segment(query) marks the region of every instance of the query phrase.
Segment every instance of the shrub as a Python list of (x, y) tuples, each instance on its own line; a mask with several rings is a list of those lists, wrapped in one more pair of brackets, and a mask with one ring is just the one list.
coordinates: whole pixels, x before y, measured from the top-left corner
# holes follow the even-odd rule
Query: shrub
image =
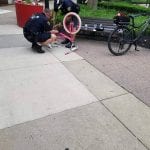
[(119, 2), (113, 3), (115, 2), (108, 2), (110, 3), (106, 2), (98, 2), (98, 5), (99, 9), (101, 8), (114, 9), (120, 11), (125, 11), (129, 13), (146, 13), (150, 14), (150, 9), (148, 8), (146, 8), (141, 6), (133, 5), (132, 3), (132, 5), (126, 2)]

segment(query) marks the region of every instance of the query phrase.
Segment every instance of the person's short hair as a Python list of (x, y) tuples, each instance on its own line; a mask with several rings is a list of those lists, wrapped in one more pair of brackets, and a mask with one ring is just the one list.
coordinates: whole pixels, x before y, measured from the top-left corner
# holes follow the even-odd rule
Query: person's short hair
[(48, 8), (45, 8), (43, 11), (45, 13), (50, 14), (54, 13), (52, 12), (54, 11)]
[(48, 13), (49, 13), (53, 11), (48, 8), (45, 8), (43, 11), (43, 12)]
[(43, 11), (45, 14), (52, 17), (53, 15), (53, 10), (51, 10), (47, 8), (46, 7)]

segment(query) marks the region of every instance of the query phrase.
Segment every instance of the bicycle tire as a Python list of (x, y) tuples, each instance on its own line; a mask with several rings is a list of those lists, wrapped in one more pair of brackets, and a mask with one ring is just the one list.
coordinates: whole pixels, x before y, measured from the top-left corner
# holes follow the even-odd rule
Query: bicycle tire
[(108, 48), (111, 53), (116, 56), (119, 56), (124, 54), (127, 53), (131, 46), (132, 45), (130, 41), (132, 40), (132, 36), (131, 32), (129, 28), (125, 26), (119, 26), (109, 35), (108, 42)]
[[(66, 32), (73, 35), (78, 33), (80, 31), (81, 27), (81, 20), (80, 16), (76, 13), (72, 12), (70, 12), (66, 14), (63, 20), (63, 26)], [(67, 24), (68, 18), (69, 17), (71, 17), (69, 16), (76, 18), (76, 22), (73, 23), (77, 24), (76, 29), (73, 30), (68, 28)]]

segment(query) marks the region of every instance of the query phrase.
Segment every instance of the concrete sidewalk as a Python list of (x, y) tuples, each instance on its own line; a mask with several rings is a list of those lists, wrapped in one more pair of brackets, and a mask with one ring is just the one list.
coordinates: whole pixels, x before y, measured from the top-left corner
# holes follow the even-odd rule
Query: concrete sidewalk
[(22, 34), (22, 29), (16, 25), (14, 5), (3, 7), (0, 8), (0, 36), (0, 92), (0, 150), (65, 150), (66, 147), (72, 150), (150, 150), (150, 108), (140, 101), (130, 93), (122, 88), (109, 78), (95, 68), (83, 58), (75, 53), (64, 54), (69, 50), (63, 47), (59, 47), (51, 49), (44, 54), (37, 54), (30, 49), (31, 45), (24, 38)]

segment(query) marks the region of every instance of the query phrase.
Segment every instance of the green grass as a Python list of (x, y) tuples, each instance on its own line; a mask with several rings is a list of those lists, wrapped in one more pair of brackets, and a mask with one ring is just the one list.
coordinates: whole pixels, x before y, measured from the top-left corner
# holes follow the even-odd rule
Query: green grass
[[(86, 5), (80, 5), (80, 14), (79, 12), (80, 17), (84, 17), (97, 18), (112, 19), (113, 19), (113, 18), (117, 13), (118, 11), (114, 9), (109, 9), (103, 8), (96, 10), (91, 9), (91, 8)], [(137, 26), (141, 23), (144, 22), (147, 17), (143, 16), (139, 16), (141, 17), (136, 17), (135, 20), (135, 22)], [(59, 23), (57, 22), (62, 22), (63, 17), (59, 11), (57, 17), (56, 22)]]
[[(103, 9), (94, 10), (89, 7), (86, 5), (80, 5), (80, 14), (79, 12), (80, 17), (84, 17), (99, 18), (105, 18), (112, 19), (115, 14), (117, 14), (117, 11), (112, 9), (111, 10), (109, 9), (110, 10), (106, 9), (102, 8)], [(62, 21), (63, 17), (61, 14), (60, 10), (57, 15), (57, 19), (56, 19), (57, 21), (55, 22), (59, 22)]]
[[(81, 16), (79, 17), (83, 17), (98, 18), (113, 19), (113, 18), (117, 13), (119, 11), (112, 9), (106, 9), (102, 8), (97, 10), (94, 10), (89, 7), (86, 5), (81, 5), (80, 8), (81, 6), (81, 10), (79, 15)], [(143, 16), (140, 16), (135, 18), (135, 23), (138, 25), (143, 22), (144, 22), (147, 17)]]
[(146, 3), (146, 0), (132, 0), (132, 2), (145, 3)]
[(82, 17), (86, 17), (101, 18), (109, 18), (109, 19), (113, 18), (114, 15), (117, 14), (117, 11), (113, 9), (108, 9), (110, 10), (102, 8), (101, 9), (95, 10), (92, 9), (86, 5), (80, 5), (80, 16)]

